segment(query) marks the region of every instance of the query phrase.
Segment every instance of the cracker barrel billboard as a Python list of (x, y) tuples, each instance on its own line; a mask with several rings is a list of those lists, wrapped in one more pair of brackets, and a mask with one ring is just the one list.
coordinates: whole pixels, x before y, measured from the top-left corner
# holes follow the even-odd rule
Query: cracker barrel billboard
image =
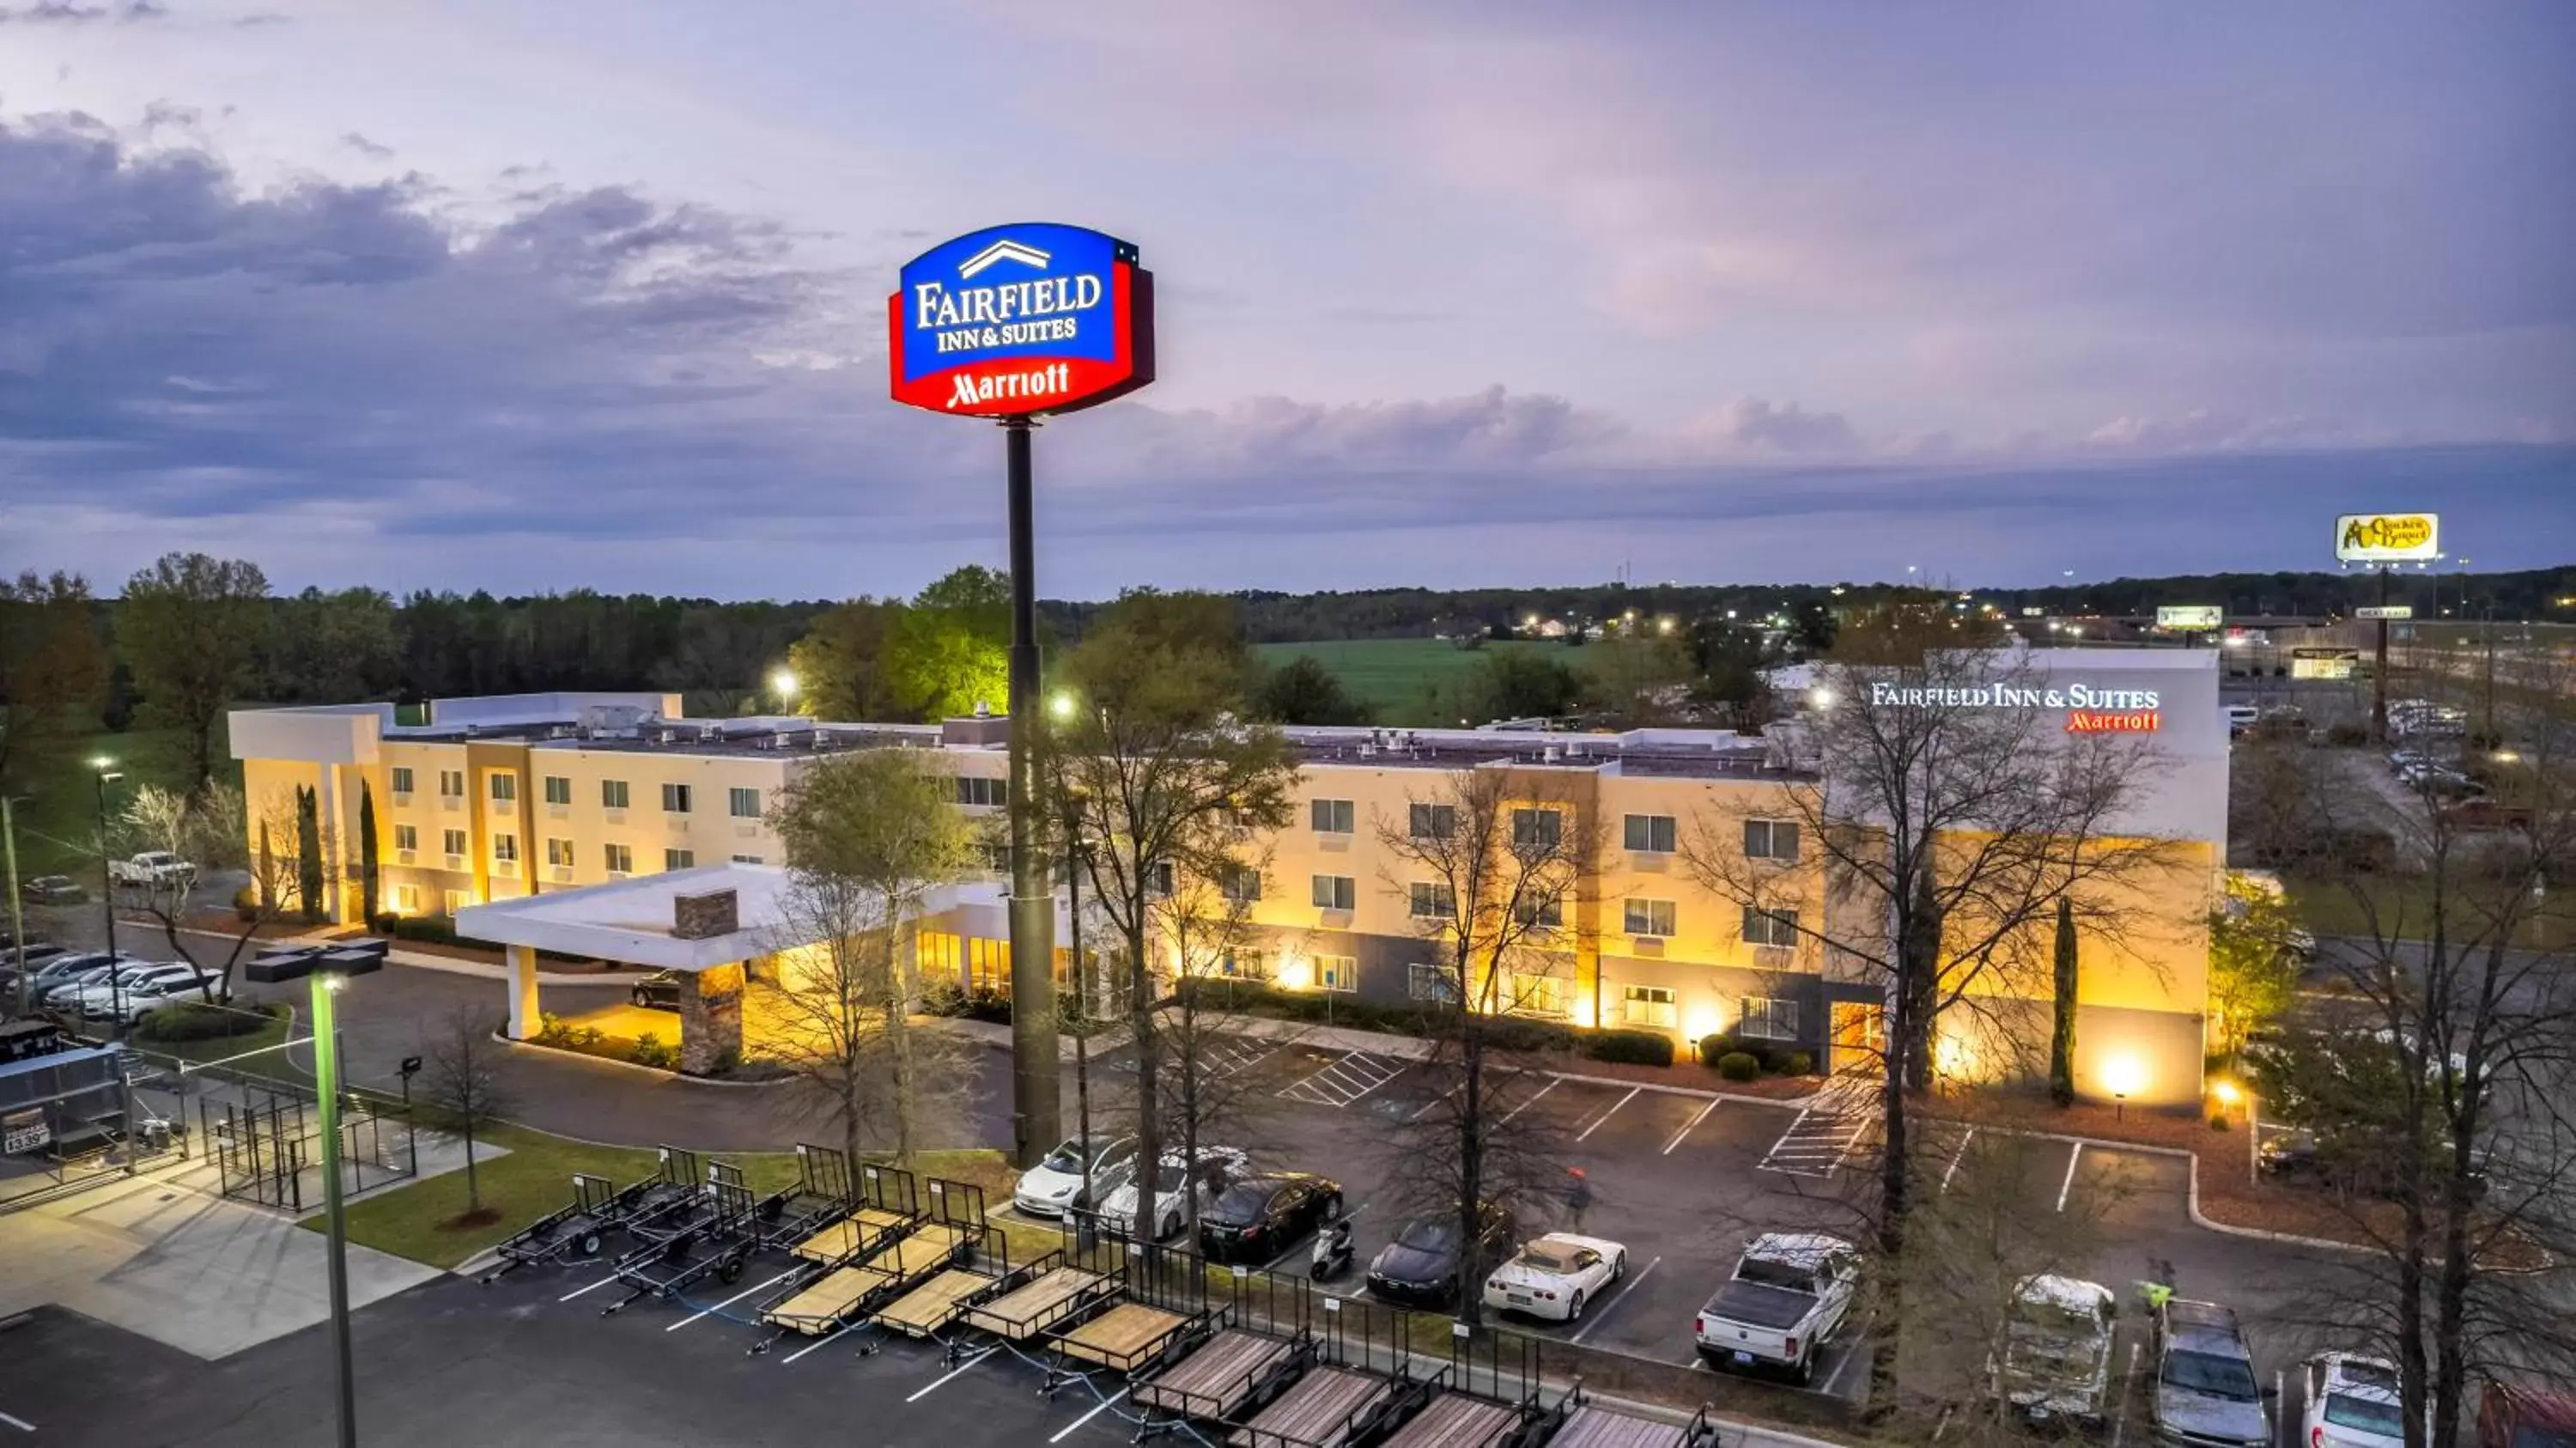
[(2336, 525), (2336, 557), (2343, 562), (2395, 562), (2432, 560), (2439, 557), (2438, 515), (2429, 513), (2386, 513), (2340, 516)]
[(1149, 384), (1154, 378), (1152, 275), (1141, 267), (1136, 246), (1100, 232), (1062, 224), (1028, 223), (979, 230), (938, 245), (902, 266), (899, 288), (888, 300), (892, 398), (934, 412), (983, 417), (1008, 417), (1064, 413), (1111, 400)]

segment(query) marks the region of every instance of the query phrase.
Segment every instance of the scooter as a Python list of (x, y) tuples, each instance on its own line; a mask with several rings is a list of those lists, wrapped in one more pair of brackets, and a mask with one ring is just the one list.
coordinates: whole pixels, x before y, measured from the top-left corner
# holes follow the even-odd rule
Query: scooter
[(1310, 1257), (1310, 1277), (1316, 1280), (1329, 1280), (1348, 1268), (1352, 1261), (1351, 1226), (1347, 1216), (1326, 1223), (1319, 1229)]

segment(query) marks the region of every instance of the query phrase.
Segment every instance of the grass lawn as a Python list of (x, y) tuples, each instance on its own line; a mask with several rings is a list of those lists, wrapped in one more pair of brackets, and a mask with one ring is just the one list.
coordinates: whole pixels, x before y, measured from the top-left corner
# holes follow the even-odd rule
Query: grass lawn
[[(98, 810), (97, 784), (86, 761), (104, 755), (124, 777), (108, 787), (110, 812), (121, 810), (139, 786), (150, 784), (176, 789), (187, 784), (187, 741), (178, 730), (136, 728), (120, 733), (101, 732), (54, 741), (35, 751), (20, 777), (23, 797), (16, 807), (17, 845), (21, 878), (58, 872), (72, 875), (94, 894), (99, 887), (94, 849)], [(229, 760), (224, 727), (219, 722), (212, 742), (219, 776), (238, 783), (238, 765)]]
[(1375, 639), (1257, 645), (1256, 652), (1263, 662), (1275, 667), (1300, 654), (1314, 657), (1336, 675), (1351, 694), (1369, 705), (1380, 725), (1453, 728), (1460, 722), (1455, 714), (1457, 685), (1490, 653), (1514, 650), (1546, 650), (1581, 670), (1592, 652), (1555, 643), (1525, 640), (1490, 640), (1479, 650), (1461, 650), (1439, 639)]
[[(2372, 937), (2375, 932), (2402, 939), (2428, 938), (2431, 925), (2431, 890), (2422, 877), (2381, 875), (2363, 877), (2377, 916), (2344, 882), (2291, 875), (2282, 880), (2292, 909), (2305, 926), (2319, 936)], [(2524, 923), (2514, 943), (2527, 948), (2563, 948), (2576, 942), (2576, 904), (2560, 891)]]
[(286, 1060), (286, 1053), (272, 1050), (294, 1031), (299, 1039), (306, 1038), (297, 1015), (290, 1010), (281, 1012), (253, 1032), (229, 1037), (176, 1042), (166, 1042), (134, 1038), (129, 1041), (136, 1051), (198, 1063), (221, 1061), (255, 1051), (267, 1052), (241, 1061), (231, 1061), (228, 1068), (248, 1074), (280, 1079), (300, 1086), (309, 1084), (309, 1077)]
[[(527, 1223), (570, 1203), (573, 1172), (602, 1176), (621, 1186), (653, 1174), (657, 1159), (651, 1149), (591, 1145), (516, 1126), (500, 1126), (485, 1137), (511, 1154), (477, 1164), (482, 1201), (495, 1217), (489, 1224), (462, 1228), (446, 1225), (467, 1211), (466, 1173), (456, 1170), (350, 1205), (346, 1214), (351, 1241), (440, 1268), (451, 1268), (510, 1236)], [(1007, 1184), (1012, 1176), (996, 1151), (924, 1152), (918, 1174), (972, 1181), (987, 1188), (988, 1209), (1002, 1205), (995, 1183)], [(717, 1158), (740, 1166), (755, 1196), (793, 1186), (799, 1174), (793, 1153), (728, 1154)], [(318, 1214), (301, 1222), (308, 1231), (324, 1229)]]

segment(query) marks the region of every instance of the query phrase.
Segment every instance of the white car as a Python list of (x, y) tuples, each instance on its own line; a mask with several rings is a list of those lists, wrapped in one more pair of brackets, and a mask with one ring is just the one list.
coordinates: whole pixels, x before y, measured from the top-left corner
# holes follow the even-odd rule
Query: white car
[[(1232, 1147), (1204, 1145), (1199, 1148), (1197, 1171), (1187, 1169), (1185, 1156), (1176, 1151), (1164, 1154), (1156, 1180), (1156, 1220), (1149, 1240), (1160, 1241), (1179, 1233), (1190, 1217), (1182, 1191), (1185, 1182), (1192, 1182), (1201, 1208), (1212, 1203), (1224, 1189), (1250, 1173), (1250, 1163), (1244, 1152)], [(1104, 1230), (1121, 1237), (1138, 1238), (1135, 1220), (1138, 1194), (1132, 1171), (1119, 1186), (1102, 1197), (1098, 1220)]]
[[(210, 997), (220, 1003), (228, 998), (211, 973), (190, 969), (180, 973), (151, 977), (129, 986), (124, 992), (122, 1020), (130, 1025), (146, 1011), (167, 1005), (204, 1001)], [(112, 1001), (100, 1010), (114, 1010)]]
[(1051, 1151), (1038, 1165), (1023, 1173), (1014, 1187), (1013, 1204), (1023, 1214), (1050, 1219), (1060, 1218), (1068, 1209), (1088, 1206), (1082, 1195), (1086, 1158), (1094, 1196), (1106, 1196), (1124, 1182), (1132, 1166), (1136, 1146), (1132, 1137), (1119, 1137), (1088, 1148), (1081, 1138), (1069, 1138)]
[(88, 988), (94, 985), (107, 988), (114, 973), (129, 977), (156, 964), (120, 954), (110, 961), (102, 960), (85, 968), (67, 973), (47, 986), (41, 1002), (46, 1009), (65, 1010), (73, 1008)]
[(1485, 1306), (1568, 1323), (1579, 1320), (1587, 1303), (1598, 1299), (1611, 1285), (1624, 1277), (1628, 1254), (1623, 1244), (1599, 1238), (1563, 1233), (1551, 1233), (1521, 1245), (1516, 1254), (1492, 1272), (1483, 1286)]
[(110, 862), (111, 879), (119, 885), (150, 886), (192, 882), (197, 871), (194, 864), (169, 851), (145, 851), (126, 860)]
[(2305, 1360), (2305, 1405), (2300, 1443), (2303, 1448), (2403, 1448), (2404, 1434), (2398, 1375), (2394, 1365), (2380, 1358), (2330, 1351)]
[(68, 1007), (85, 1016), (107, 1016), (141, 997), (158, 1003), (169, 990), (183, 983), (190, 992), (196, 990), (199, 973), (190, 965), (166, 963), (136, 963), (117, 972), (116, 978), (96, 980), (83, 987)]

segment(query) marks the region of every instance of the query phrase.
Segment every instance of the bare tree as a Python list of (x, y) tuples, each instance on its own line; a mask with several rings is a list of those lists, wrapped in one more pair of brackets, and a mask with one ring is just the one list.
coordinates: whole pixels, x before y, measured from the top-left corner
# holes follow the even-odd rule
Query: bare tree
[(1393, 862), (1384, 881), (1403, 900), (1432, 956), (1416, 994), (1427, 995), (1435, 1050), (1427, 1069), (1441, 1093), (1397, 1134), (1402, 1193), (1427, 1209), (1454, 1209), (1462, 1242), (1458, 1305), (1463, 1321), (1480, 1321), (1483, 1272), (1479, 1219), (1487, 1202), (1528, 1201), (1557, 1186), (1562, 1152), (1541, 1118), (1520, 1111), (1536, 1089), (1522, 1062), (1495, 1044), (1501, 1019), (1516, 1012), (1564, 1013), (1573, 942), (1566, 915), (1582, 882), (1594, 875), (1600, 822), (1555, 771), (1486, 764), (1449, 777), (1423, 796), (1410, 798), (1405, 819), (1374, 821), (1378, 837)]
[[(1245, 858), (1220, 864), (1213, 878), (1196, 875), (1175, 879), (1173, 891), (1158, 906), (1157, 936), (1170, 942), (1176, 981), (1172, 994), (1155, 1009), (1155, 1032), (1164, 1054), (1158, 1114), (1162, 1139), (1178, 1139), (1183, 1160), (1196, 1164), (1212, 1135), (1249, 1126), (1258, 1106), (1274, 1099), (1253, 1087), (1239, 1075), (1246, 1058), (1236, 1037), (1222, 1028), (1228, 988), (1238, 979), (1266, 979), (1250, 916), (1262, 893), (1268, 853), (1247, 853)], [(1196, 1191), (1189, 1191), (1184, 1210), (1184, 1227), (1194, 1232), (1200, 1205)]]
[(513, 1100), (493, 1066), (501, 1048), (492, 1041), (492, 1020), (473, 1007), (460, 1007), (440, 1020), (427, 1046), (422, 1099), (463, 1137), (469, 1216), (482, 1213), (475, 1153), (476, 1138), (513, 1107)]
[[(195, 864), (197, 874), (119, 886), (120, 899), (153, 918), (174, 957), (206, 970), (201, 987), (207, 1001), (229, 996), (235, 972), (251, 941), (280, 921), (305, 917), (337, 888), (338, 873), (324, 856), (320, 894), (309, 897), (308, 864), (291, 851), (298, 827), (296, 803), (290, 795), (274, 792), (258, 801), (254, 815), (241, 789), (214, 783), (196, 797), (150, 785), (141, 786), (123, 814), (121, 836), (109, 849), (163, 850)], [(243, 870), (249, 879), (231, 914), (232, 929), (209, 932), (190, 911), (193, 886), (203, 875), (236, 869)], [(185, 936), (230, 935), (218, 965), (209, 965)], [(283, 841), (285, 852), (266, 842)]]

